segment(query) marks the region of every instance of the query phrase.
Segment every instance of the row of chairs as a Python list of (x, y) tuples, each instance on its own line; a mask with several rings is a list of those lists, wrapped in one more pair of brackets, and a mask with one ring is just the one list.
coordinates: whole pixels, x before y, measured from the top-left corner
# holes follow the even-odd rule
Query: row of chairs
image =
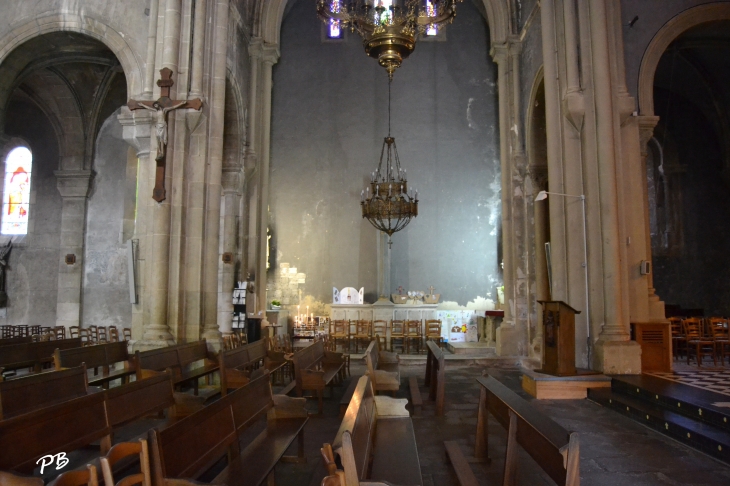
[[(4, 338), (25, 337), (32, 336), (34, 341), (45, 341), (66, 339), (67, 337), (76, 338), (81, 338), (83, 345), (98, 344), (110, 342), (116, 342), (120, 340), (119, 329), (115, 326), (99, 326), (93, 325), (83, 329), (79, 326), (70, 326), (68, 335), (64, 326), (47, 327), (38, 325), (28, 326), (30, 325), (2, 325), (0, 328), (0, 338)], [(131, 340), (131, 328), (122, 328), (122, 334), (123, 340)]]
[[(111, 448), (106, 456), (100, 458), (104, 486), (129, 486), (134, 485), (151, 486), (151, 475), (147, 440), (140, 439), (136, 442), (124, 442), (117, 444)], [(59, 475), (48, 486), (99, 486), (98, 475), (96, 466), (92, 464), (87, 464), (85, 469), (68, 471)], [(31, 486), (43, 486), (45, 482), (41, 478), (17, 476), (11, 473), (0, 471), (0, 484)], [(113, 472), (114, 466), (124, 459), (140, 460), (140, 472), (120, 478), (118, 473), (116, 481)]]
[[(361, 343), (365, 349), (376, 336), (382, 349), (388, 349), (392, 352), (399, 346), (404, 354), (410, 354), (413, 349), (418, 354), (425, 345), (425, 341), (434, 340), (440, 347), (442, 343), (441, 332), (442, 320), (434, 319), (425, 320), (425, 326), (422, 320), (372, 320), (332, 320), (329, 329), (329, 336), (336, 348), (338, 341), (344, 345), (344, 349), (350, 350), (350, 344), (354, 341), (356, 354)], [(390, 336), (390, 347), (388, 348), (387, 337)]]
[(684, 350), (688, 364), (693, 353), (699, 367), (705, 355), (710, 355), (716, 367), (718, 355), (723, 366), (726, 353), (728, 354), (730, 365), (730, 332), (727, 318), (716, 317), (706, 318), (692, 317), (688, 318), (672, 317), (668, 319), (671, 325), (673, 346), (673, 351), (675, 358), (679, 358)]
[[(92, 325), (85, 328), (78, 326), (70, 326), (69, 330), (71, 338), (81, 338), (83, 345), (90, 345), (116, 342), (120, 341), (120, 336), (118, 328), (112, 325), (108, 326), (100, 326)], [(130, 328), (122, 328), (122, 340), (129, 341), (132, 337)], [(65, 328), (61, 328), (64, 332), (65, 339)]]
[(224, 350), (231, 350), (247, 344), (248, 344), (247, 337), (246, 333), (234, 331), (232, 334), (223, 336), (223, 346)]

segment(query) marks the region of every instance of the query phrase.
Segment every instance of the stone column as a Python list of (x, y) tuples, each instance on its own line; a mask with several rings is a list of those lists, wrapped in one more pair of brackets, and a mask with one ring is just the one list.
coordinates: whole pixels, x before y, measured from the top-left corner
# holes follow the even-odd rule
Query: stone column
[(236, 224), (241, 194), (240, 174), (242, 170), (237, 166), (224, 167), (222, 182), (224, 203), (222, 252), (233, 254), (233, 260), (229, 263), (221, 262), (220, 267), (220, 277), (218, 301), (218, 329), (223, 336), (230, 335), (232, 331), (232, 317), (233, 311), (232, 294), (236, 279), (235, 270), (237, 262), (236, 243)]
[(147, 55), (145, 71), (145, 87), (144, 96), (152, 100), (155, 77), (155, 65), (157, 36), (158, 14), (159, 4), (160, 0), (150, 0), (149, 17)]
[(629, 341), (629, 316), (626, 311), (627, 303), (624, 299), (624, 287), (627, 283), (626, 269), (622, 267), (620, 243), (622, 233), (619, 221), (619, 206), (617, 181), (620, 162), (616, 150), (617, 126), (614, 109), (615, 94), (612, 83), (607, 14), (605, 0), (589, 0), (593, 71), (593, 78), (596, 119), (597, 159), (600, 193), (601, 221), (600, 225), (603, 281), (603, 299), (606, 304), (603, 310), (604, 325), (596, 344), (593, 359), (594, 367), (607, 373), (618, 373), (637, 372), (641, 371), (640, 350), (638, 343)]
[(226, 64), (229, 0), (216, 0), (213, 35), (213, 59), (210, 100), (210, 118), (208, 138), (207, 188), (206, 193), (204, 265), (203, 287), (204, 291), (204, 323), (203, 336), (207, 341), (221, 343), (221, 335), (218, 328), (218, 263), (221, 259), (220, 242), (221, 187), (225, 104)]
[[(83, 281), (84, 255), (84, 238), (86, 217), (87, 199), (91, 178), (91, 170), (62, 170), (53, 172), (57, 179), (57, 187), (62, 198), (61, 229), (61, 242), (59, 261), (56, 326), (81, 326), (81, 297)], [(71, 263), (67, 263), (66, 258), (75, 260)]]
[[(189, 98), (199, 98), (203, 96), (202, 88), (204, 67), (203, 65), (204, 55), (206, 16), (207, 0), (196, 0), (194, 16), (193, 45), (192, 56), (191, 82)], [(227, 32), (227, 25), (225, 29)]]
[(261, 156), (259, 174), (259, 196), (257, 270), (256, 275), (256, 312), (265, 313), (267, 302), (266, 288), (267, 282), (267, 249), (268, 237), (267, 233), (269, 204), (269, 173), (270, 169), (271, 135), (272, 68), (279, 58), (278, 46), (264, 44), (262, 56), (262, 85), (261, 102), (262, 108), (261, 125), (262, 129), (261, 138)]

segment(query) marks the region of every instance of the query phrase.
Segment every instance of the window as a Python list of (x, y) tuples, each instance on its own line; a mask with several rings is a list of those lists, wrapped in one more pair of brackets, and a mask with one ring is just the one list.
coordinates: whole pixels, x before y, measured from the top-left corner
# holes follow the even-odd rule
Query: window
[(375, 12), (375, 21), (388, 26), (391, 22), (391, 17), (392, 13), (391, 11), (393, 4), (393, 0), (378, 0), (376, 7), (382, 7), (385, 9), (379, 15), (376, 9)]
[[(344, 30), (342, 27), (340, 20), (332, 18), (334, 19), (330, 19), (327, 25), (327, 31), (326, 35), (327, 39), (344, 39)], [(341, 5), (342, 0), (332, 0), (331, 4), (330, 9), (332, 13), (340, 13)]]
[(31, 173), (32, 169), (32, 153), (27, 147), (17, 147), (10, 152), (5, 161), (5, 175), (3, 197), (3, 208), (1, 233), (8, 235), (25, 235), (28, 231)]
[[(436, 12), (432, 0), (426, 0), (426, 10), (428, 17), (436, 17)], [(432, 24), (427, 27), (426, 34), (428, 36), (436, 36), (438, 33), (438, 26)]]

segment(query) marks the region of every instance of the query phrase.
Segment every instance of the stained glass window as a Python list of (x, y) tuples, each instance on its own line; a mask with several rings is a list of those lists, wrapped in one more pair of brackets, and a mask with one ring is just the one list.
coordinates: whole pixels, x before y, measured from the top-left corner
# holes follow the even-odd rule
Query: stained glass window
[(375, 12), (375, 19), (382, 24), (390, 24), (392, 12), (391, 13), (391, 8), (393, 5), (393, 0), (377, 0), (376, 7), (383, 7), (384, 11), (379, 14), (377, 10)]
[(17, 147), (10, 152), (5, 161), (5, 174), (3, 198), (2, 234), (11, 235), (26, 235), (28, 230), (30, 194), (30, 189), (32, 166), (32, 155), (29, 149), (25, 147)]
[[(426, 9), (428, 17), (436, 17), (436, 12), (432, 0), (426, 0)], [(438, 34), (438, 27), (432, 24), (427, 28), (426, 33), (427, 36), (434, 36)]]
[[(332, 39), (342, 39), (344, 33), (340, 21), (336, 19), (330, 19), (327, 28), (327, 38)], [(340, 13), (341, 4), (341, 0), (332, 0), (331, 6), (330, 8), (332, 13)]]

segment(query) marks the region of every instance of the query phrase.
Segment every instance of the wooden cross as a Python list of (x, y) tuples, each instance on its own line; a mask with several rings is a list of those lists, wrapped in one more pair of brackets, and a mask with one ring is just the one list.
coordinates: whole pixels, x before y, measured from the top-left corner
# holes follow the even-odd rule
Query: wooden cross
[(156, 136), (157, 140), (156, 171), (155, 184), (152, 198), (159, 203), (166, 198), (164, 183), (166, 164), (166, 146), (168, 141), (167, 122), (167, 112), (179, 109), (190, 109), (201, 110), (203, 101), (199, 99), (189, 100), (170, 100), (170, 89), (174, 83), (172, 79), (173, 71), (168, 68), (164, 68), (160, 70), (161, 79), (156, 82), (161, 89), (160, 96), (157, 101), (145, 101), (129, 100), (127, 105), (130, 110), (145, 109), (156, 114)]
[(402, 295), (403, 290), (404, 290), (402, 286), (400, 286), (395, 290), (398, 290), (399, 295)]
[(434, 290), (436, 289), (432, 286), (430, 286), (429, 289), (430, 290), (430, 294), (429, 295), (433, 296), (434, 294)]

